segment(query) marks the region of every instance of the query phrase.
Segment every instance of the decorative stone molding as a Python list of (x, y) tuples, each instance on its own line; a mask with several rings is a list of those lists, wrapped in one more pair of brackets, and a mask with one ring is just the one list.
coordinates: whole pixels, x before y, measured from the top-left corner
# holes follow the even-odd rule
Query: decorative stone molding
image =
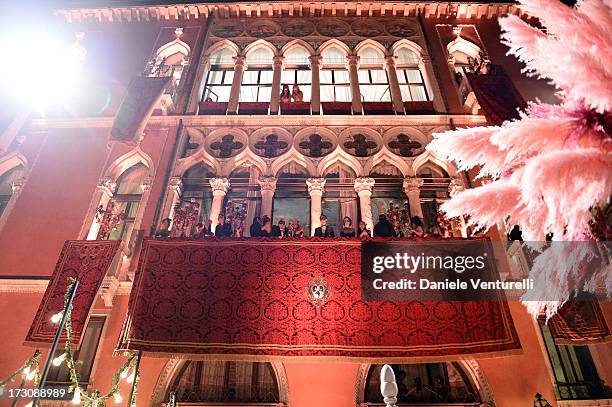
[(422, 178), (416, 177), (405, 177), (403, 183), (403, 189), (406, 194), (419, 192), (419, 188), (423, 185), (424, 181)]
[(273, 65), (278, 67), (282, 67), (284, 63), (284, 56), (278, 55), (277, 55), (273, 57)]
[(106, 307), (111, 307), (113, 304), (113, 300), (116, 293), (119, 287), (120, 283), (118, 279), (114, 276), (106, 276), (102, 283), (99, 291), (100, 295), (103, 300)]
[(450, 197), (452, 197), (461, 192), (465, 190), (465, 187), (463, 181), (460, 177), (452, 177), (448, 188)]
[(168, 185), (168, 189), (169, 189), (179, 194), (182, 192), (183, 185), (181, 177), (172, 177), (169, 181)]
[(324, 193), (324, 189), (326, 182), (325, 178), (307, 178), (306, 183), (308, 188), (308, 192), (311, 196), (314, 195), (321, 195)]
[(360, 57), (357, 55), (350, 55), (348, 56), (347, 57), (347, 67), (354, 66), (359, 67)]
[(226, 195), (228, 191), (230, 188), (230, 183), (228, 179), (226, 178), (212, 178), (208, 181), (213, 191), (213, 195)]
[(43, 279), (43, 278), (34, 280), (28, 279), (20, 279), (18, 278), (14, 279), (0, 279), (0, 293), (16, 293), (25, 294), (44, 293), (48, 285), (49, 281), (48, 279)]
[(276, 189), (277, 182), (277, 178), (276, 178), (272, 176), (262, 176), (257, 181), (262, 191), (273, 191), (273, 193)]
[(318, 55), (313, 55), (308, 58), (309, 60), (311, 69), (313, 69), (313, 67), (319, 67), (322, 61), (322, 56)]
[(110, 177), (107, 177), (100, 179), (97, 186), (98, 190), (99, 190), (105, 194), (110, 197), (112, 197), (117, 187), (117, 183), (111, 178)]
[(24, 185), (26, 180), (25, 179), (24, 177), (21, 177), (11, 183), (11, 189), (13, 194), (17, 194), (20, 192)]
[(246, 57), (241, 55), (242, 56), (238, 56), (234, 57), (234, 61), (235, 67), (244, 67), (246, 64)]
[(354, 188), (358, 195), (361, 195), (362, 192), (367, 192), (371, 194), (372, 189), (375, 183), (375, 179), (368, 177), (360, 177), (355, 179), (354, 184)]
[(153, 182), (153, 178), (149, 176), (147, 176), (142, 180), (141, 187), (142, 191), (145, 192), (150, 191), (152, 187)]

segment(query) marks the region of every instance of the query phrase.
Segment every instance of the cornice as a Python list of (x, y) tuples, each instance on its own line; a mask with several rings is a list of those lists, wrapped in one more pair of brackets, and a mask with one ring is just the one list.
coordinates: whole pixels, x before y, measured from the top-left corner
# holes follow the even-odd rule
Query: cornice
[(401, 17), (421, 15), (427, 18), (465, 18), (492, 19), (509, 14), (515, 14), (526, 18), (526, 14), (513, 2), (483, 2), (476, 1), (458, 2), (425, 2), (407, 1), (399, 2), (377, 1), (324, 1), (305, 2), (294, 1), (232, 2), (196, 2), (189, 4), (159, 5), (130, 5), (122, 7), (95, 7), (64, 9), (57, 9), (54, 13), (69, 23), (103, 22), (107, 23), (120, 22), (150, 22), (170, 20), (181, 21), (207, 19), (211, 14), (219, 18), (246, 17), (267, 17), (292, 16), (301, 17), (324, 16), (342, 17), (347, 16), (358, 17), (365, 16), (388, 17)]
[[(485, 116), (475, 115), (407, 115), (385, 116), (367, 115), (363, 116), (343, 115), (314, 116), (306, 115), (302, 116), (246, 115), (184, 115), (182, 116), (154, 116), (149, 119), (145, 131), (157, 128), (177, 126), (181, 120), (184, 126), (212, 126), (219, 125), (232, 127), (237, 126), (261, 125), (263, 120), (269, 126), (332, 126), (336, 125), (365, 126), (409, 126), (424, 125), (439, 126), (448, 125), (452, 122), (456, 125), (476, 126), (486, 124)], [(30, 126), (32, 130), (85, 128), (110, 129), (113, 123), (114, 117), (92, 117), (90, 118), (44, 118), (33, 119)]]
[(32, 279), (8, 278), (0, 279), (0, 293), (44, 293), (47, 287), (49, 282), (49, 278)]

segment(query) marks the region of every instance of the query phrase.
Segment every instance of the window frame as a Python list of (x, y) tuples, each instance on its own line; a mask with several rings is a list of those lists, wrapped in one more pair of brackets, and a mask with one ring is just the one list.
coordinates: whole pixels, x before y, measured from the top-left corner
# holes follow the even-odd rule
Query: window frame
[[(352, 98), (352, 92), (350, 80), (350, 74), (346, 68), (337, 67), (329, 67), (325, 67), (321, 69), (321, 73), (329, 71), (332, 75), (331, 74), (332, 82), (324, 82), (322, 75), (320, 81), (321, 93), (321, 102), (351, 102)], [(348, 100), (338, 100), (336, 88), (348, 88)], [(333, 100), (323, 100), (323, 96), (324, 92), (322, 91), (324, 87), (332, 87), (333, 91)], [(346, 73), (347, 82), (336, 82), (336, 76), (335, 72), (339, 72), (341, 71)]]
[[(266, 66), (255, 66), (249, 67), (244, 71), (241, 79), (240, 90), (238, 100), (239, 102), (256, 103), (270, 103), (272, 95), (273, 71), (272, 66)], [(243, 100), (243, 89), (248, 88), (257, 88), (255, 100)], [(254, 72), (254, 71), (258, 72), (257, 77), (257, 82), (245, 84), (244, 82), (245, 74), (248, 72)], [(260, 97), (262, 88), (269, 88), (269, 93), (270, 97), (266, 100), (260, 100)], [(262, 72), (269, 72), (270, 79), (270, 83), (262, 83)]]
[[(207, 74), (201, 99), (203, 103), (207, 97), (210, 97), (211, 93), (218, 98), (212, 102), (228, 102), (231, 93), (231, 89), (233, 82), (235, 72), (233, 67), (229, 67), (222, 65), (212, 65), (209, 70)], [(227, 94), (227, 100), (219, 100), (219, 95), (210, 88), (214, 88), (219, 87), (225, 87), (229, 88), (229, 92)], [(217, 84), (211, 84), (210, 80), (212, 72), (222, 72), (222, 78), (221, 83)], [(228, 84), (226, 82), (226, 77), (228, 72), (232, 72), (232, 77)]]
[[(405, 102), (426, 102), (431, 100), (423, 74), (421, 70), (418, 66), (401, 66), (396, 68), (396, 76), (397, 74), (401, 95), (402, 93), (402, 100)], [(425, 100), (415, 100), (413, 93), (411, 89), (412, 86), (417, 86), (422, 88), (425, 95)], [(410, 82), (409, 76), (405, 71), (417, 71), (421, 82)], [(406, 100), (404, 97), (405, 90), (410, 96), (410, 100)], [(406, 82), (402, 82), (402, 76), (405, 81)]]
[[(391, 102), (390, 86), (389, 81), (388, 75), (386, 71), (383, 67), (375, 66), (370, 66), (366, 67), (360, 67), (358, 71), (358, 76), (360, 91), (361, 100), (364, 102)], [(383, 99), (379, 100), (367, 100), (363, 91), (369, 86), (386, 86), (386, 90), (382, 94)], [(382, 71), (387, 82), (374, 82), (373, 77), (372, 71)], [(367, 72), (369, 82), (362, 82), (361, 73), (363, 72)]]

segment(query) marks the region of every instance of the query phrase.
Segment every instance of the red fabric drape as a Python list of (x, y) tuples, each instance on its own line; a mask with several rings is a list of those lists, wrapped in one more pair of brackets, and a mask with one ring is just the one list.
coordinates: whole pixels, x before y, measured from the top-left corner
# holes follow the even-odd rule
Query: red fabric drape
[(555, 343), (562, 345), (574, 345), (587, 343), (606, 342), (612, 338), (601, 309), (596, 299), (592, 298), (588, 300), (570, 301), (564, 304), (559, 311), (548, 322), (549, 327)]
[(514, 86), (511, 80), (506, 74), (500, 66), (492, 65), (489, 74), (467, 73), (466, 76), (480, 106), (489, 123), (493, 125), (501, 125), (504, 121), (519, 118), (518, 109), (524, 110), (526, 106), (525, 102)]
[[(366, 301), (361, 300), (361, 242), (355, 239), (335, 240), (311, 238), (296, 240), (261, 239), (191, 241), (187, 240), (145, 240), (118, 349), (123, 350), (141, 350), (152, 356), (185, 355), (189, 357), (264, 360), (283, 358), (376, 361), (406, 361), (442, 359), (469, 355), (503, 353), (521, 348), (506, 302), (458, 302), (440, 301), (418, 302)], [(318, 304), (309, 292), (315, 282), (328, 287), (328, 296)]]
[(79, 283), (73, 302), (72, 320), (73, 334), (71, 339), (73, 343), (80, 344), (81, 337), (87, 322), (88, 316), (102, 282), (120, 245), (120, 241), (83, 241), (69, 240), (64, 244), (54, 271), (26, 338), (26, 344), (51, 344), (58, 326), (51, 322), (51, 316), (63, 310), (65, 294), (67, 290), (69, 277), (77, 279)]

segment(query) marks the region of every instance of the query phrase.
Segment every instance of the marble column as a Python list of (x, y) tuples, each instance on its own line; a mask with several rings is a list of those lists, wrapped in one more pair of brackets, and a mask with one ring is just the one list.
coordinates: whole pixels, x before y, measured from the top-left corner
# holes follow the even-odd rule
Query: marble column
[(385, 68), (387, 75), (389, 83), (391, 98), (395, 112), (400, 113), (400, 114), (404, 113), (404, 109), (400, 87), (397, 75), (396, 66), (395, 56), (386, 56), (385, 59)]
[(352, 98), (352, 109), (355, 114), (362, 114), (363, 109), (359, 84), (358, 70), (359, 62), (359, 56), (353, 55), (347, 57), (347, 61), (350, 83)]
[(360, 177), (354, 180), (354, 188), (357, 193), (359, 197), (361, 220), (365, 222), (369, 230), (372, 231), (373, 229), (372, 211), (371, 206), (371, 201), (372, 189), (375, 183), (375, 179), (368, 177)]
[(278, 114), (279, 110), (279, 105), (281, 89), (281, 80), (284, 57), (280, 56), (275, 56), (273, 60), (273, 75), (271, 91), (270, 110), (270, 114)]
[(320, 66), (322, 58), (320, 55), (309, 56), (311, 75), (311, 110), (313, 114), (319, 114), (321, 111), (320, 88)]
[(266, 215), (272, 219), (272, 210), (274, 194), (276, 189), (277, 179), (272, 176), (265, 176), (259, 178), (258, 182), (260, 186), (261, 194), (261, 203), (260, 216), (262, 217)]
[(410, 208), (411, 216), (417, 216), (423, 220), (423, 213), (420, 201), (420, 188), (424, 182), (422, 178), (416, 177), (405, 177), (403, 184), (403, 189), (408, 198)]
[[(103, 209), (107, 209), (109, 203), (112, 198), (117, 187), (116, 183), (113, 179), (109, 178), (104, 178), (99, 180), (97, 187), (97, 193), (99, 194), (98, 203), (97, 207), (93, 209), (96, 211), (100, 205)], [(100, 224), (95, 221), (95, 214), (93, 223), (87, 234), (86, 240), (93, 240), (97, 239), (98, 233), (100, 228)]]
[(424, 81), (428, 94), (429, 98), (433, 103), (434, 108), (437, 112), (442, 113), (446, 112), (446, 108), (442, 96), (431, 60), (428, 55), (423, 55), (419, 64), (419, 68), (424, 77)]
[(211, 178), (209, 181), (213, 194), (213, 198), (210, 211), (209, 217), (212, 223), (211, 226), (213, 232), (218, 223), (218, 218), (222, 211), (223, 207), (224, 199), (227, 193), (230, 188), (230, 181), (226, 178)]
[(322, 196), (324, 192), (324, 188), (326, 181), (324, 178), (310, 178), (306, 180), (306, 182), (308, 188), (308, 192), (311, 198), (310, 203), (311, 212), (310, 217), (311, 217), (310, 224), (310, 232), (311, 236), (314, 236), (314, 232), (317, 227), (321, 226), (320, 221), (320, 217), (322, 213)]
[[(461, 177), (452, 177), (448, 187), (449, 195), (451, 198), (461, 192), (465, 190), (465, 186)], [(462, 237), (467, 237), (467, 229), (465, 219), (463, 216), (459, 216), (459, 226), (460, 230), (459, 231)]]
[(228, 105), (227, 114), (236, 114), (238, 110), (238, 105), (242, 78), (246, 63), (246, 58), (243, 56), (239, 56), (235, 58), (234, 76), (232, 83)]

